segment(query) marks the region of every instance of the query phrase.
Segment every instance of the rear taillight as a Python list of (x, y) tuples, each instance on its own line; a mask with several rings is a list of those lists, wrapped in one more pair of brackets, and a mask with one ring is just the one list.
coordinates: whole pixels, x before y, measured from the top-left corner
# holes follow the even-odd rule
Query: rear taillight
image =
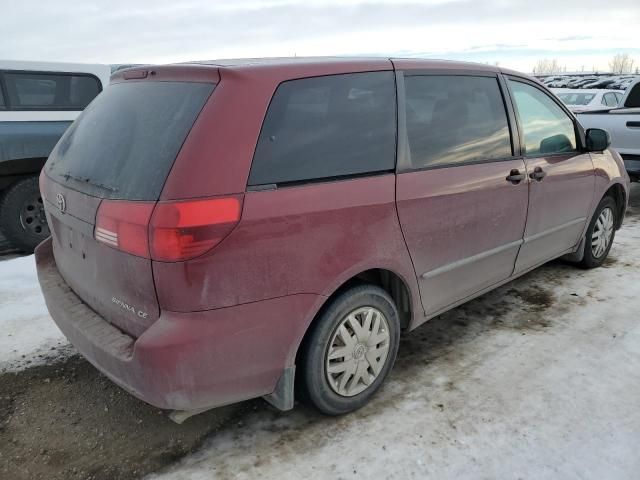
[(179, 261), (199, 256), (212, 248), (228, 235), (239, 221), (241, 212), (241, 196), (176, 202), (158, 202), (152, 217), (149, 231), (151, 259), (161, 261)]
[(96, 218), (95, 239), (109, 246), (134, 255), (149, 258), (148, 226), (156, 202), (142, 202), (111, 200), (102, 200)]
[(219, 198), (165, 202), (139, 202), (103, 200), (97, 214), (95, 234), (96, 240), (117, 249), (136, 255), (159, 261), (181, 261), (196, 257), (211, 249), (230, 233), (240, 219), (242, 200), (241, 196)]

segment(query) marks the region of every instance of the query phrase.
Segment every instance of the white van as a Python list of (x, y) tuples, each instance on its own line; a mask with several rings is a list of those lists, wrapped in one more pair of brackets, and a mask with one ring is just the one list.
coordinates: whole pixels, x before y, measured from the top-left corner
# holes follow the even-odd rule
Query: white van
[(108, 85), (111, 72), (110, 65), (54, 63), (0, 60), (0, 231), (14, 247), (29, 252), (49, 234), (38, 186), (38, 175), (52, 149), (67, 128), (86, 106)]

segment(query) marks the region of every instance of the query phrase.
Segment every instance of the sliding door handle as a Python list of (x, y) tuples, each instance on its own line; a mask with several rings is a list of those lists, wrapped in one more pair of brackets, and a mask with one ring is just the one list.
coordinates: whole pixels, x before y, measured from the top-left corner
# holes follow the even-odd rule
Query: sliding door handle
[(534, 180), (541, 181), (546, 175), (546, 174), (541, 167), (537, 166), (532, 173), (529, 174), (530, 178)]
[(509, 176), (506, 177), (506, 180), (514, 184), (519, 184), (525, 177), (525, 175), (520, 173), (521, 172), (517, 169), (512, 169), (510, 172)]

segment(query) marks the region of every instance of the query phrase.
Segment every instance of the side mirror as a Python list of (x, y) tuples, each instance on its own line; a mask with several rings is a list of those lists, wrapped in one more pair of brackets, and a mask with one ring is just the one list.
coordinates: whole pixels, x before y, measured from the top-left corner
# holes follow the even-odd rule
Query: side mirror
[(602, 151), (606, 149), (610, 146), (611, 142), (609, 133), (605, 130), (597, 128), (591, 128), (586, 130), (586, 150), (590, 152), (598, 152)]

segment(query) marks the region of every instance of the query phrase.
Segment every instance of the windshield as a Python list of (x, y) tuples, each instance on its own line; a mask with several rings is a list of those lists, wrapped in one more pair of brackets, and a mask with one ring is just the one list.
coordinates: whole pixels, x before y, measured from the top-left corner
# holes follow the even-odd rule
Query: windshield
[(115, 84), (109, 87), (92, 102), (65, 133), (52, 152), (46, 165), (46, 174), (53, 179), (83, 193), (104, 198), (135, 200), (157, 200), (174, 161), (195, 120), (213, 89), (214, 84), (179, 82), (131, 82)]
[(587, 105), (593, 100), (596, 95), (592, 93), (561, 93), (557, 96), (567, 105)]

